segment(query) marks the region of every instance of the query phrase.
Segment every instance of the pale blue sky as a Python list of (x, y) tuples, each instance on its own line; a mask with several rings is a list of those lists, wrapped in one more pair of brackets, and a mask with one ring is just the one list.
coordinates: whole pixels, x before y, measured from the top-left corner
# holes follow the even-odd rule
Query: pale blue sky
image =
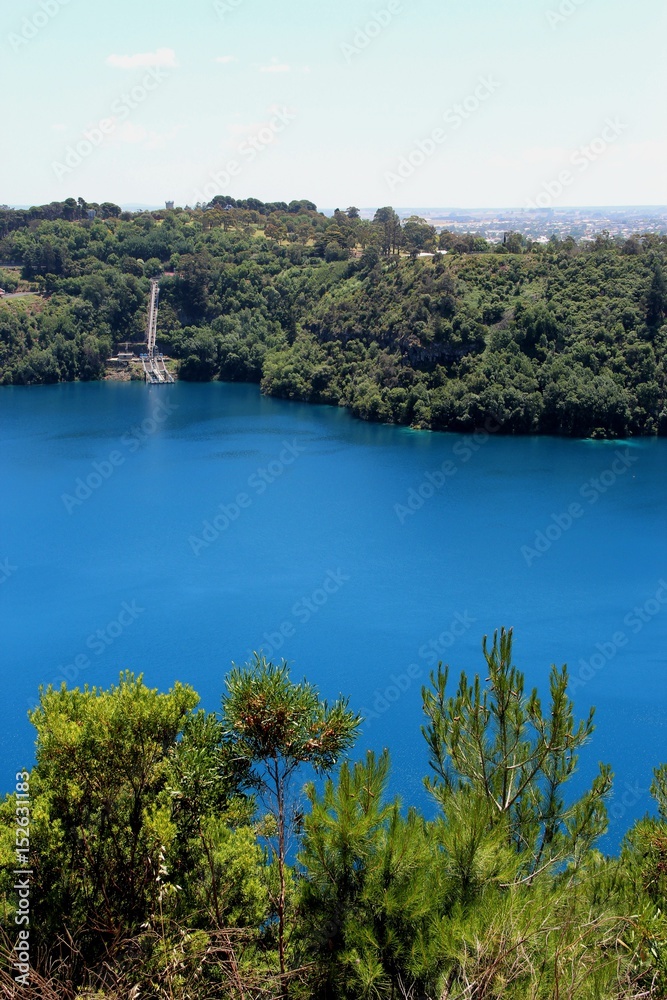
[[(0, 168), (0, 203), (38, 203), (70, 196), (127, 203), (161, 204), (167, 198), (192, 205), (203, 192), (286, 200), (309, 197), (320, 206), (522, 206), (536, 201), (556, 205), (667, 204), (667, 117), (664, 112), (667, 66), (662, 53), (667, 13), (663, 0), (356, 0), (216, 0), (154, 0), (6, 0), (0, 11), (0, 34), (4, 153)], [(104, 119), (110, 120), (97, 148), (84, 141), (80, 163), (65, 154)], [(150, 65), (158, 63), (166, 79), (148, 78), (153, 90), (141, 90)], [(227, 184), (223, 173), (232, 161), (237, 172)], [(440, 142), (423, 145), (435, 128)], [(461, 104), (469, 111), (465, 120), (455, 108)]]

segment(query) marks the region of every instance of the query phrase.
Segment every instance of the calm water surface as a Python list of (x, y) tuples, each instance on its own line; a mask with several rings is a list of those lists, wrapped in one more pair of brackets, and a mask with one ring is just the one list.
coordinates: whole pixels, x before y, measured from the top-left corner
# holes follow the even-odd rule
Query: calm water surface
[(263, 398), (255, 387), (222, 385), (75, 384), (0, 391), (0, 605), (2, 617), (3, 697), (0, 706), (0, 782), (9, 789), (15, 771), (32, 757), (33, 733), (25, 714), (40, 685), (66, 678), (75, 684), (110, 685), (124, 668), (144, 673), (147, 683), (165, 690), (177, 679), (193, 684), (207, 709), (217, 709), (226, 669), (256, 649), (287, 659), (331, 698), (343, 691), (368, 718), (357, 748), (389, 746), (393, 754), (395, 791), (426, 808), (420, 689), (437, 658), (450, 662), (453, 672), (482, 670), (481, 637), (502, 625), (514, 626), (516, 661), (531, 683), (545, 687), (550, 664), (568, 662), (574, 674), (572, 692), (580, 715), (596, 704), (598, 730), (581, 759), (578, 787), (590, 778), (599, 760), (609, 761), (617, 776), (608, 846), (614, 846), (635, 817), (650, 809), (651, 768), (667, 758), (667, 584), (667, 441), (590, 442), (540, 438), (468, 438), (362, 424), (336, 408), (304, 406)]

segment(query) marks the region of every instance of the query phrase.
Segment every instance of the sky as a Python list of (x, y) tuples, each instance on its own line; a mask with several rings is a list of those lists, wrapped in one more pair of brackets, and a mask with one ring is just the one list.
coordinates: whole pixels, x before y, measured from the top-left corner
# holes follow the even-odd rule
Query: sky
[(321, 207), (559, 207), (589, 205), (662, 205), (667, 203), (667, 117), (664, 113), (667, 65), (662, 53), (667, 17), (664, 0), (454, 0), (115, 0), (5, 0), (0, 9), (0, 81), (4, 95), (0, 171), (0, 204), (31, 205), (72, 197), (130, 205), (195, 204), (217, 194), (285, 201), (308, 198)]

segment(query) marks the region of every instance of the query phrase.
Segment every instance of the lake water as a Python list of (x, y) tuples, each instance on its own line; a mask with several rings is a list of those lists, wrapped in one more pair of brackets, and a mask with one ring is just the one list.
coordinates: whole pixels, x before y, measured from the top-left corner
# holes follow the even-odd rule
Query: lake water
[(330, 699), (342, 692), (368, 717), (356, 749), (390, 747), (396, 792), (428, 809), (421, 782), (427, 767), (421, 727), (421, 687), (438, 657), (451, 664), (453, 673), (482, 671), (481, 638), (503, 624), (515, 628), (515, 662), (545, 694), (550, 663), (569, 663), (578, 715), (594, 703), (598, 729), (581, 757), (578, 787), (591, 778), (599, 760), (611, 762), (617, 777), (608, 846), (615, 846), (633, 819), (650, 809), (651, 768), (666, 760), (667, 686), (667, 441), (591, 442), (545, 438), (439, 435), (356, 422), (346, 411), (263, 399), (256, 387), (222, 384), (157, 386), (111, 383), (0, 389), (0, 606), (2, 610), (3, 696), (0, 706), (0, 782), (8, 790), (16, 770), (32, 758), (33, 731), (25, 715), (41, 683), (110, 685), (124, 668), (144, 673), (147, 683), (165, 690), (177, 679), (194, 685), (207, 709), (217, 709), (226, 670), (256, 649), (289, 660), (297, 677), (305, 675)]

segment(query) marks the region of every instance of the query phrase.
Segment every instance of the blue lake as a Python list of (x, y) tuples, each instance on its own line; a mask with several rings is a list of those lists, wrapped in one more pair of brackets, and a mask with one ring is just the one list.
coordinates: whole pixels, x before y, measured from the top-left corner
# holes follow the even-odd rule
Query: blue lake
[(110, 685), (124, 668), (143, 673), (148, 684), (165, 690), (177, 679), (194, 685), (207, 709), (217, 709), (226, 670), (258, 649), (291, 662), (295, 676), (308, 676), (329, 699), (342, 691), (367, 718), (356, 751), (387, 746), (393, 751), (394, 789), (407, 801), (429, 808), (421, 782), (428, 769), (421, 733), (421, 687), (438, 658), (450, 663), (455, 681), (461, 670), (483, 672), (481, 637), (502, 625), (515, 627), (515, 662), (546, 695), (550, 664), (569, 663), (578, 715), (596, 705), (597, 732), (581, 757), (577, 788), (588, 782), (601, 759), (617, 773), (608, 846), (614, 848), (632, 821), (652, 807), (648, 791), (654, 766), (667, 759), (667, 441), (594, 442), (539, 438), (439, 435), (356, 422), (346, 411), (266, 399), (255, 387), (221, 384), (164, 386), (109, 383), (0, 389), (0, 604), (2, 619), (3, 698), (0, 707), (0, 783), (8, 790), (19, 767), (32, 760), (33, 732), (25, 714), (43, 683)]

